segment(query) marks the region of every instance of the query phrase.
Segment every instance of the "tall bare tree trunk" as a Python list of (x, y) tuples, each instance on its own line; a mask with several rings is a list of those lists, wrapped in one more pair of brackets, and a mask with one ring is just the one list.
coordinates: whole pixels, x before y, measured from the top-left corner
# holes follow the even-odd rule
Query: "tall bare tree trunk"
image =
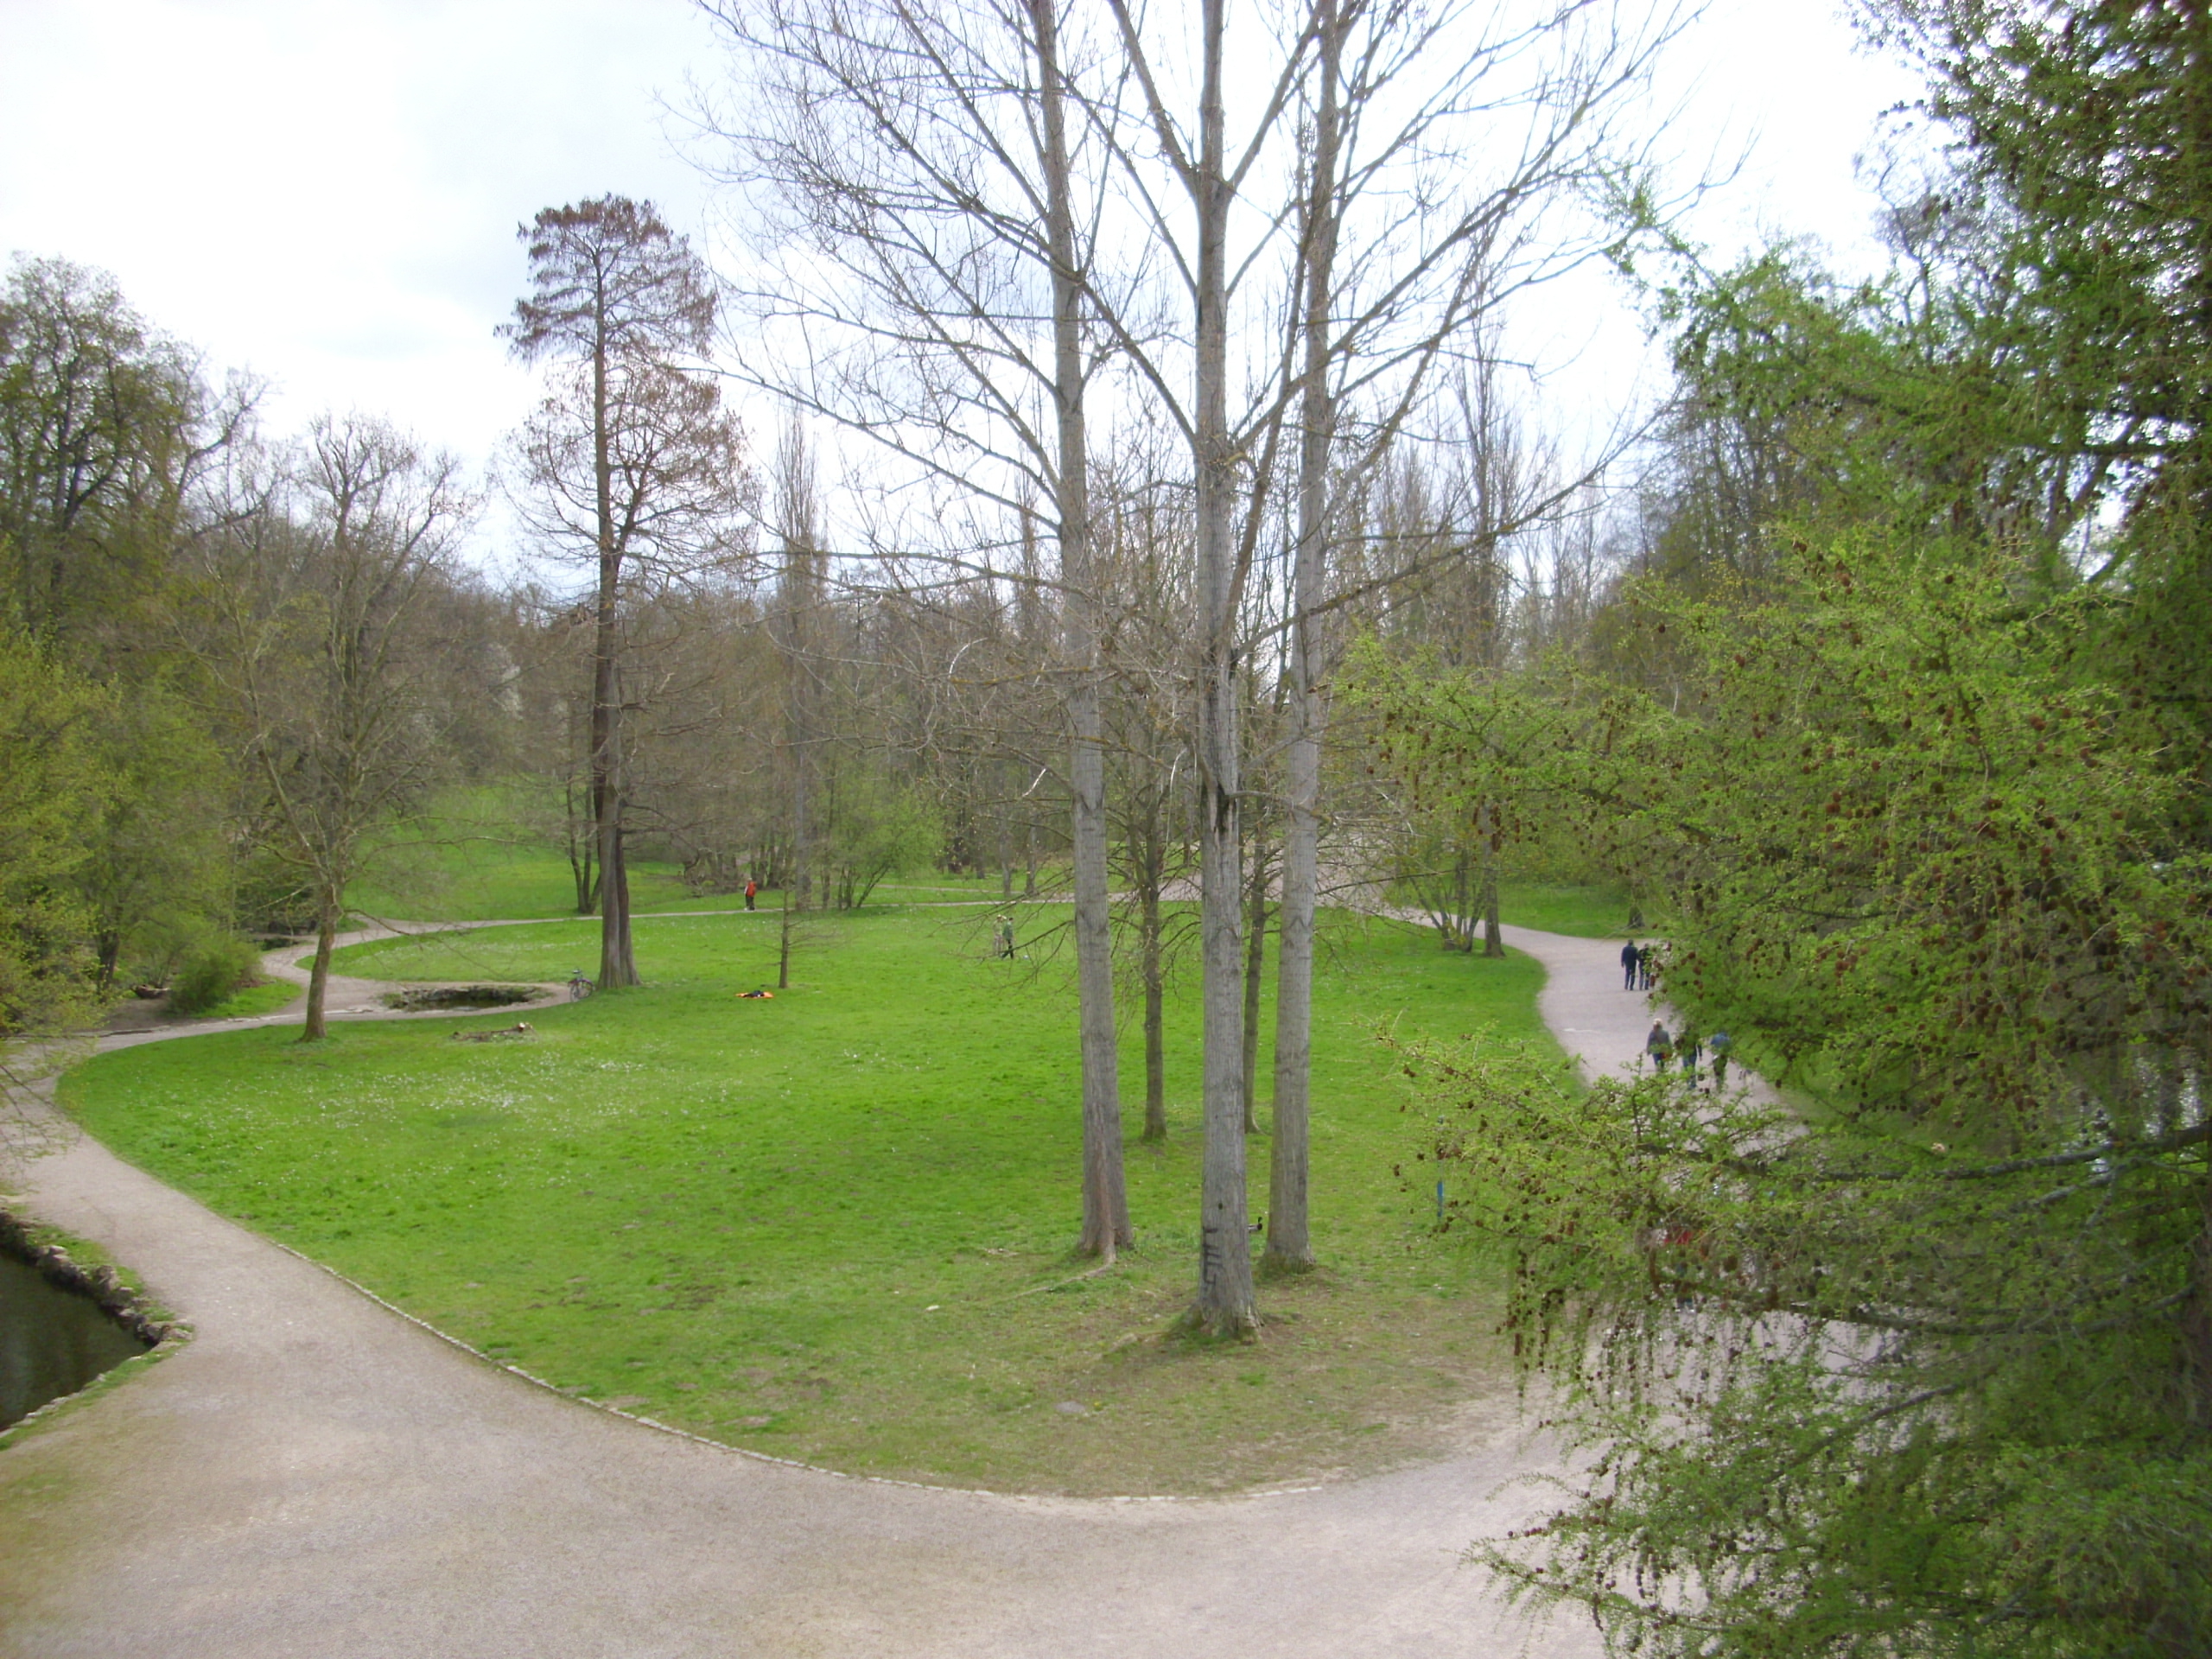
[(1471, 884), (1471, 860), (1464, 842), (1458, 849), (1453, 869), (1452, 907), (1453, 918), (1451, 948), (1472, 954), (1474, 931), (1472, 889)]
[[(811, 827), (810, 817), (810, 775), (812, 755), (805, 715), (804, 688), (795, 684), (790, 718), (790, 741), (792, 766), (791, 802), (792, 847), (790, 886), (792, 904), (803, 912), (810, 907), (812, 874), (809, 855)], [(795, 678), (804, 671), (794, 662), (792, 670)]]
[(1249, 902), (1243, 983), (1242, 1084), (1242, 1128), (1246, 1135), (1256, 1134), (1256, 1077), (1266, 943), (1268, 928), (1269, 908), (1268, 899), (1268, 853), (1263, 831), (1255, 831), (1248, 882)]
[(1167, 1131), (1164, 1102), (1164, 981), (1161, 959), (1160, 868), (1155, 844), (1140, 892), (1141, 968), (1144, 995), (1143, 1031), (1146, 1072), (1146, 1100), (1143, 1139), (1149, 1143), (1165, 1141)]
[[(564, 785), (564, 817), (568, 853), (575, 889), (575, 912), (580, 916), (597, 913), (596, 818), (586, 819), (578, 813), (574, 779)], [(591, 799), (588, 788), (586, 805)]]
[(602, 337), (593, 353), (593, 430), (599, 583), (595, 612), (592, 730), (592, 789), (599, 874), (601, 951), (598, 984), (604, 990), (638, 983), (632, 940), (626, 865), (620, 852), (623, 780), (618, 665), (620, 553), (616, 537), (606, 345)]
[(1276, 1270), (1302, 1270), (1314, 1262), (1309, 1227), (1311, 1001), (1318, 877), (1319, 759), (1327, 709), (1317, 684), (1322, 669), (1316, 632), (1326, 582), (1329, 465), (1335, 426), (1328, 333), (1338, 221), (1336, 177), (1340, 140), (1338, 91), (1344, 31), (1335, 0), (1318, 0), (1315, 15), (1320, 85), (1304, 229), (1303, 373), (1297, 540), (1289, 647), (1287, 703), (1290, 721), (1281, 904), (1269, 1204), (1264, 1262)]
[(1242, 1105), (1242, 880), (1236, 569), (1232, 540), (1237, 468), (1227, 420), (1226, 238), (1231, 193), (1225, 175), (1225, 120), (1223, 85), (1226, 0), (1204, 0), (1201, 10), (1203, 73), (1199, 155), (1192, 181), (1198, 218), (1195, 457), (1197, 477), (1196, 583), (1199, 605), (1197, 744), (1201, 896), (1204, 1127), (1199, 1283), (1193, 1322), (1216, 1335), (1243, 1334), (1256, 1325), (1247, 1201)]
[(1039, 62), (1055, 352), (1053, 384), (1058, 427), (1056, 502), (1064, 590), (1064, 638), (1073, 679), (1068, 697), (1075, 929), (1077, 963), (1083, 1101), (1084, 1220), (1079, 1250), (1111, 1259), (1117, 1249), (1133, 1244), (1123, 1169), (1112, 969), (1103, 723), (1097, 675), (1080, 315), (1084, 276), (1077, 265), (1055, 0), (1029, 0)]
[[(814, 466), (803, 429), (795, 414), (779, 441), (776, 474), (778, 534), (784, 547), (772, 637), (782, 658), (785, 701), (785, 748), (790, 763), (791, 865), (785, 886), (783, 951), (786, 973), (790, 943), (788, 912), (810, 910), (814, 903), (813, 789), (816, 764), (812, 671), (809, 646), (816, 608), (823, 601), (825, 582), (820, 544), (819, 501)], [(825, 880), (822, 896), (826, 904), (830, 895)]]

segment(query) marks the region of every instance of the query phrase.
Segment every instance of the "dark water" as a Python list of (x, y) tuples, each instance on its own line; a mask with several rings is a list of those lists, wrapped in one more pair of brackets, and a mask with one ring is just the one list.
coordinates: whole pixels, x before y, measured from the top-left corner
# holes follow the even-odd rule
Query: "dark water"
[(35, 1268), (0, 1251), (0, 1428), (10, 1425), (51, 1400), (73, 1392), (123, 1360), (146, 1351), (147, 1345), (124, 1330), (88, 1298), (55, 1287)]
[(538, 994), (533, 988), (492, 985), (416, 988), (385, 995), (383, 1000), (386, 1005), (405, 1012), (439, 1010), (479, 1010), (527, 1003)]

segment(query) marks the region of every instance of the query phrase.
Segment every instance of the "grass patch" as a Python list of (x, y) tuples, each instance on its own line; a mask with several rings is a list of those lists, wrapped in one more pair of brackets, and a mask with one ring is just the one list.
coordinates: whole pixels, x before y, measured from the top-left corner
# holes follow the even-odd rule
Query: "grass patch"
[[(314, 1047), (270, 1027), (102, 1055), (64, 1079), (62, 1099), (110, 1147), (213, 1206), (338, 1268), (442, 1328), (572, 1391), (734, 1443), (836, 1467), (960, 1484), (1071, 1492), (1223, 1491), (1401, 1462), (1452, 1446), (1470, 1413), (1510, 1412), (1489, 1284), (1460, 1252), (1434, 1249), (1392, 1167), (1408, 1150), (1403, 1080), (1372, 1036), (1378, 1024), (1454, 1036), (1484, 1024), (1535, 1036), (1536, 965), (1442, 954), (1425, 931), (1331, 917), (1315, 1001), (1314, 1229), (1324, 1268), (1262, 1287), (1263, 1333), (1253, 1344), (1208, 1344), (1166, 1334), (1193, 1286), (1198, 1145), (1196, 996), (1178, 998), (1169, 1027), (1171, 1136), (1160, 1147), (1129, 1141), (1127, 1169), (1141, 1248), (1102, 1274), (1067, 1253), (1078, 1220), (1078, 1090), (1068, 965), (989, 961), (972, 916), (916, 909), (810, 918), (791, 991), (763, 1001), (734, 995), (773, 977), (773, 918), (641, 918), (636, 942), (649, 988), (539, 1010), (531, 1039), (479, 1046), (451, 1038), (509, 1018), (343, 1025)], [(392, 978), (549, 980), (591, 960), (594, 925), (577, 922), (381, 943), (346, 951), (342, 971)], [(1265, 1207), (1265, 1135), (1249, 1143), (1254, 1209)], [(1135, 1029), (1122, 1058), (1127, 1097), (1141, 1087)], [(1022, 910), (1026, 939), (1065, 913)]]
[(270, 980), (237, 991), (196, 1018), (213, 1020), (236, 1020), (258, 1017), (280, 1012), (303, 995), (303, 988), (283, 980)]
[[(556, 798), (519, 784), (484, 785), (448, 791), (435, 812), (413, 822), (370, 852), (367, 874), (347, 888), (348, 910), (384, 921), (485, 920), (512, 918), (559, 918), (576, 912), (575, 878), (561, 846)], [(640, 858), (632, 860), (630, 871), (633, 913), (743, 908), (741, 894), (695, 894), (684, 885), (678, 865)]]
[[(575, 913), (575, 882), (559, 837), (555, 799), (522, 785), (491, 785), (448, 791), (436, 810), (373, 850), (368, 874), (348, 887), (348, 910), (380, 921), (461, 921), (564, 917)], [(687, 887), (677, 864), (634, 855), (629, 864), (633, 914), (743, 909), (742, 893), (696, 893)], [(1001, 887), (999, 874), (950, 874), (931, 870), (887, 879), (870, 894), (869, 906), (906, 903), (947, 905), (996, 901)], [(1066, 867), (1047, 863), (1036, 872), (1041, 887), (1067, 882)], [(763, 888), (756, 901), (762, 912), (776, 909), (781, 893)], [(1013, 883), (1019, 891), (1025, 874), (1016, 870)]]
[[(362, 915), (386, 921), (475, 921), (514, 918), (557, 918), (575, 912), (575, 887), (567, 861), (561, 853), (541, 844), (487, 840), (423, 844), (413, 849), (421, 860), (420, 868), (403, 880), (396, 875), (356, 883), (347, 890), (348, 910)], [(695, 894), (686, 887), (676, 865), (639, 860), (630, 868), (633, 915), (692, 910), (742, 910), (742, 894)], [(765, 891), (757, 902), (767, 909), (778, 900)]]
[[(1601, 884), (1503, 882), (1499, 893), (1500, 919), (1504, 923), (1573, 937), (1604, 938), (1629, 937), (1630, 896), (1625, 887)], [(1655, 931), (1648, 927), (1637, 931), (1640, 935)]]

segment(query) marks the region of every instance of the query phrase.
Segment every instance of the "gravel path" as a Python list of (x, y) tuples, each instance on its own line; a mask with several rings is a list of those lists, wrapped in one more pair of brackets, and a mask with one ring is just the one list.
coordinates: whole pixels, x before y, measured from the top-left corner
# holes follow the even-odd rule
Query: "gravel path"
[[(0, 1452), (0, 1655), (14, 1659), (163, 1656), (163, 1659), (729, 1656), (1009, 1659), (1140, 1659), (1184, 1652), (1288, 1659), (1457, 1655), (1577, 1659), (1599, 1650), (1587, 1626), (1569, 1619), (1535, 1630), (1501, 1608), (1462, 1548), (1525, 1518), (1533, 1498), (1508, 1479), (1546, 1468), (1505, 1400), (1478, 1452), (1411, 1471), (1279, 1495), (1179, 1501), (1039, 1499), (932, 1490), (802, 1470), (678, 1437), (561, 1398), (483, 1363), (79, 1137), (28, 1170), (31, 1211), (105, 1245), (197, 1329), (196, 1339), (165, 1362)], [(1543, 1016), (1592, 1067), (1632, 1059), (1649, 1016), (1643, 998), (1618, 989), (1618, 944), (1508, 929), (1508, 940), (1547, 965)]]

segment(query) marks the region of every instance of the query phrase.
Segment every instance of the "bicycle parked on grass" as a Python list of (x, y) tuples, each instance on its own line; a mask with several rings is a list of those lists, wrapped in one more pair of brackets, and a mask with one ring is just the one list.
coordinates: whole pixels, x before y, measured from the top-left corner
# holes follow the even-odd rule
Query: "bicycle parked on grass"
[(569, 995), (572, 1001), (582, 1001), (592, 995), (595, 988), (595, 982), (581, 970), (572, 970), (568, 981)]

